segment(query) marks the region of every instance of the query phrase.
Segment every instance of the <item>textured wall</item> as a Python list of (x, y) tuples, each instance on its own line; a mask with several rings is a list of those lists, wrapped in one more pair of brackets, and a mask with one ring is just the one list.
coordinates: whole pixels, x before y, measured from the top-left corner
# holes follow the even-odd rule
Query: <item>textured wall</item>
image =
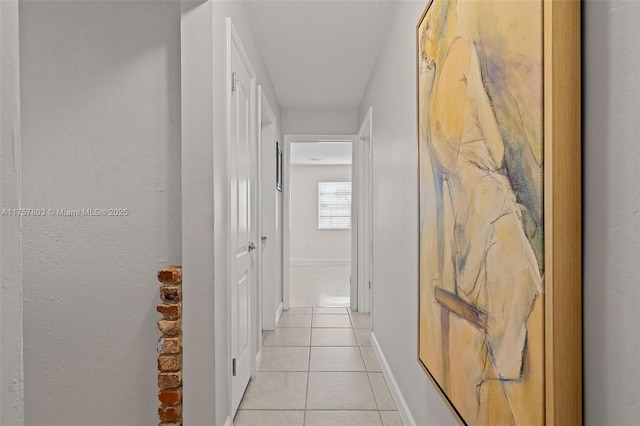
[(25, 413), (27, 425), (75, 425), (152, 424), (157, 421), (156, 321), (157, 269), (181, 261), (180, 154), (180, 6), (178, 2), (62, 2), (21, 2), (20, 15), (21, 47), (23, 207), (63, 209), (127, 208), (127, 216), (23, 218)]
[(635, 425), (640, 417), (640, 334), (637, 327), (640, 322), (640, 287), (638, 283), (640, 268), (640, 191), (637, 183), (640, 179), (640, 50), (638, 27), (640, 20), (640, 3), (635, 1), (584, 1), (583, 6), (583, 93), (584, 225), (584, 342), (585, 423), (590, 426), (609, 425)]
[[(21, 217), (3, 215), (0, 219), (0, 381), (0, 424), (19, 426), (24, 423), (23, 365), (22, 282)], [(0, 5), (0, 209), (15, 209), (21, 207), (21, 190), (20, 183), (21, 167), (20, 158), (21, 148), (20, 125), (19, 47), (18, 3), (2, 1)]]

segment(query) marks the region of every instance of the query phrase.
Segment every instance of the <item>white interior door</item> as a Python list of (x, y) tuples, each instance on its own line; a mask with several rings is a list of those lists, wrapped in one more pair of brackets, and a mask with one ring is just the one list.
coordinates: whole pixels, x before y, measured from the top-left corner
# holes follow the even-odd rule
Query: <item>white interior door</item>
[(356, 312), (358, 309), (358, 287), (359, 279), (358, 275), (359, 255), (358, 244), (359, 246), (359, 235), (358, 230), (359, 223), (358, 219), (359, 209), (359, 180), (358, 176), (359, 168), (359, 159), (360, 141), (356, 140), (352, 145), (352, 193), (351, 226), (351, 257), (350, 280), (350, 308)]
[(253, 110), (251, 88), (252, 81), (247, 64), (243, 61), (236, 44), (231, 43), (230, 56), (232, 81), (230, 85), (231, 95), (229, 148), (230, 152), (230, 195), (231, 289), (231, 340), (232, 374), (231, 386), (232, 398), (232, 414), (236, 412), (251, 375), (251, 310), (250, 295), (252, 288), (253, 251), (256, 245), (255, 241), (251, 241), (253, 234), (251, 228), (251, 160), (252, 156), (251, 147), (251, 114)]
[(263, 125), (261, 129), (262, 175), (261, 183), (262, 187), (262, 234), (261, 238), (262, 262), (262, 296), (263, 330), (275, 330), (275, 283), (276, 235), (275, 231), (276, 227), (275, 160), (275, 141), (272, 136), (273, 130), (273, 125)]
[(368, 182), (369, 172), (367, 163), (369, 147), (369, 141), (368, 136), (365, 137), (359, 136), (358, 182), (358, 189), (357, 193), (358, 207), (357, 211), (358, 217), (357, 223), (358, 245), (358, 265), (357, 269), (358, 289), (357, 293), (358, 299), (358, 312), (369, 312), (369, 291), (371, 286), (370, 275), (370, 268), (369, 249), (370, 239), (368, 234), (369, 224), (369, 215), (367, 211), (368, 201), (368, 193), (369, 187)]
[(370, 312), (372, 304), (373, 269), (372, 206), (372, 109), (370, 108), (361, 126), (358, 136), (358, 145), (356, 165), (357, 188), (355, 196), (357, 201), (355, 228), (357, 233), (357, 309), (361, 312)]
[(365, 290), (364, 312), (371, 312), (372, 303), (373, 267), (372, 257), (373, 255), (372, 235), (373, 230), (372, 225), (372, 148), (370, 134), (364, 141), (365, 161), (365, 180), (364, 184), (365, 192), (365, 203), (364, 207), (365, 213), (365, 243), (364, 250), (366, 251), (365, 260), (365, 282), (367, 286)]

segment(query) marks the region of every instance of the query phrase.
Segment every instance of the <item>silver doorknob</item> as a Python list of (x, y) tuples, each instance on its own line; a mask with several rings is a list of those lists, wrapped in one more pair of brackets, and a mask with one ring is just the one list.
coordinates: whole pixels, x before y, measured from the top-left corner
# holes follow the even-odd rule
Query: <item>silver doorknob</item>
[(255, 246), (254, 242), (249, 242), (248, 247), (248, 251), (250, 251), (255, 250), (256, 246)]

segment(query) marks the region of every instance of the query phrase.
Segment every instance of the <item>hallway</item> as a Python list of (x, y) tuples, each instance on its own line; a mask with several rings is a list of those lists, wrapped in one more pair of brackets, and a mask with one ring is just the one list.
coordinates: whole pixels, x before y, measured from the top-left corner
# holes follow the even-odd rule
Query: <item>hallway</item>
[(263, 345), (262, 364), (256, 377), (250, 382), (234, 421), (234, 426), (328, 426), (393, 426), (402, 425), (401, 421), (373, 350), (370, 338), (370, 315), (353, 312), (347, 308), (294, 308), (282, 314), (276, 330), (263, 333)]
[[(174, 413), (184, 425), (273, 425), (459, 425), (459, 420), (419, 360), (420, 346), (433, 343), (432, 355), (443, 351), (441, 340), (420, 339), (421, 307), (428, 303), (419, 294), (422, 259), (433, 260), (432, 270), (438, 272), (441, 236), (420, 242), (420, 230), (438, 223), (438, 205), (422, 195), (440, 200), (441, 174), (419, 150), (420, 136), (430, 136), (428, 105), (419, 100), (421, 66), (417, 24), (430, 0), (402, 1), (249, 0), (131, 1), (0, 1), (0, 211), (0, 317), (1, 359), (0, 426), (97, 426), (158, 424), (160, 411)], [(556, 82), (582, 82), (582, 136), (583, 153), (571, 159), (583, 167), (583, 217), (573, 223), (583, 234), (583, 296), (569, 299), (583, 302), (582, 351), (585, 426), (637, 424), (640, 416), (640, 341), (637, 337), (640, 263), (640, 190), (634, 184), (640, 176), (640, 52), (640, 0), (581, 1), (582, 71), (569, 76), (544, 72)], [(311, 263), (357, 258), (350, 253), (294, 253), (284, 240), (292, 219), (285, 202), (291, 198), (291, 144), (306, 140), (337, 142), (335, 138), (351, 139), (355, 159), (370, 158), (371, 246), (368, 276), (353, 269), (355, 295), (346, 292), (347, 282), (331, 282), (341, 293), (295, 286), (299, 278), (315, 278)], [(157, 271), (176, 264), (185, 270), (175, 319), (156, 310), (166, 294), (158, 286)], [(239, 166), (251, 168), (251, 211), (239, 216), (232, 195)], [(230, 116), (242, 110), (253, 155), (235, 156)], [(482, 72), (502, 76), (498, 53), (482, 64), (476, 89), (486, 84)], [(253, 271), (240, 281), (234, 264), (239, 247)], [(547, 161), (549, 150), (566, 146), (548, 141), (535, 156), (543, 167), (564, 162)], [(548, 269), (578, 264), (556, 260), (569, 252), (551, 248)], [(317, 181), (307, 193), (314, 199), (309, 222), (319, 221)], [(551, 115), (542, 113), (541, 135), (554, 135)], [(247, 62), (251, 78), (238, 81), (235, 66)], [(238, 216), (252, 222), (249, 232), (237, 232)], [(243, 305), (230, 303), (239, 292), (233, 282), (243, 284)], [(372, 317), (348, 310), (347, 296)], [(245, 343), (246, 363), (238, 363), (239, 342)], [(177, 335), (160, 346), (169, 325)], [(305, 238), (306, 248), (319, 248), (319, 239)], [(448, 314), (450, 333), (462, 320)], [(510, 97), (498, 111), (519, 103), (519, 97)], [(528, 62), (508, 73), (524, 73), (532, 67)], [(442, 314), (431, 326), (442, 335)], [(302, 268), (285, 264), (292, 259), (309, 263)], [(360, 155), (363, 141), (368, 140), (370, 156)], [(459, 20), (468, 24), (473, 18), (468, 9)], [(304, 160), (316, 164), (321, 157), (309, 153)], [(428, 190), (420, 188), (422, 164)], [(444, 356), (432, 370), (445, 371)], [(567, 26), (544, 27), (568, 34)], [(247, 95), (242, 109), (238, 100), (240, 90)], [(545, 303), (562, 301), (551, 292)], [(352, 194), (359, 198), (357, 172)], [(158, 366), (161, 355), (171, 369)], [(469, 87), (467, 77), (454, 84)], [(342, 278), (348, 266), (336, 268)], [(546, 6), (576, 2), (544, 2)]]

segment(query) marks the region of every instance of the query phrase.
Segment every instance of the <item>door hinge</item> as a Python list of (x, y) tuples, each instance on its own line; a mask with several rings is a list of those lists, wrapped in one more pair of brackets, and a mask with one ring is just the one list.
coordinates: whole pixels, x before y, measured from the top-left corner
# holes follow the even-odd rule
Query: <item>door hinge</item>
[(233, 358), (232, 361), (232, 375), (235, 376), (236, 376), (236, 358)]
[(371, 281), (369, 281), (368, 285), (369, 283), (369, 289), (371, 289)]
[(237, 81), (236, 73), (234, 72), (232, 72), (232, 76), (231, 87), (232, 93), (236, 91), (237, 87), (238, 79)]

